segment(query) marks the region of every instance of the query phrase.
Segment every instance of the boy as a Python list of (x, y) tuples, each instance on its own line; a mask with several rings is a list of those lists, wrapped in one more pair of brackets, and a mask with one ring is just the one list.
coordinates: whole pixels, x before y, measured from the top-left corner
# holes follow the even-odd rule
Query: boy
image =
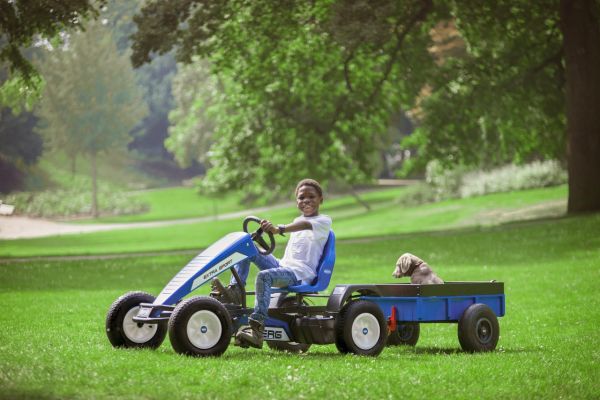
[[(319, 208), (323, 201), (322, 188), (317, 181), (310, 179), (304, 179), (298, 183), (295, 193), (298, 208), (302, 214), (291, 223), (286, 225), (275, 225), (267, 220), (261, 220), (261, 227), (263, 231), (277, 234), (290, 233), (290, 238), (283, 257), (280, 261), (272, 255), (265, 256), (258, 254), (237, 264), (235, 267), (244, 285), (249, 273), (250, 260), (254, 262), (261, 271), (257, 274), (255, 286), (256, 295), (254, 312), (249, 317), (251, 332), (241, 331), (236, 335), (236, 342), (258, 348), (262, 348), (263, 341), (264, 323), (267, 316), (271, 293), (271, 287), (285, 287), (302, 283), (311, 283), (316, 276), (316, 269), (331, 228), (332, 221), (329, 216), (319, 214)], [(232, 276), (229, 287), (225, 288), (216, 277), (213, 281), (213, 290), (219, 293), (227, 301), (241, 303), (241, 290)]]

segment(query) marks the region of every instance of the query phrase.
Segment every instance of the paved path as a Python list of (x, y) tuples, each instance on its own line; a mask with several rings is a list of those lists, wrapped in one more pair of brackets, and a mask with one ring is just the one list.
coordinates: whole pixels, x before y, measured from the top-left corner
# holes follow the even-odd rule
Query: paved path
[(190, 224), (208, 221), (234, 219), (256, 214), (269, 210), (293, 206), (293, 203), (285, 203), (275, 206), (271, 206), (258, 208), (223, 214), (216, 216), (209, 216), (193, 218), (172, 220), (129, 223), (109, 223), (87, 224), (78, 224), (59, 222), (48, 220), (16, 216), (0, 216), (0, 240), (5, 239), (12, 239), (31, 238), (82, 233), (135, 228), (150, 228), (186, 224)]

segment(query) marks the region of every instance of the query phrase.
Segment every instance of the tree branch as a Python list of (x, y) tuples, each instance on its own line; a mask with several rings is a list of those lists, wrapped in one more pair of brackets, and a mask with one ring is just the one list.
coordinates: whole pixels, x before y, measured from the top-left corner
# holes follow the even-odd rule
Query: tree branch
[(427, 0), (422, 3), (421, 8), (412, 17), (404, 27), (402, 31), (398, 32), (399, 24), (395, 27), (397, 42), (384, 69), (383, 75), (368, 98), (367, 103), (371, 103), (374, 98), (379, 94), (383, 85), (387, 80), (396, 61), (403, 44), (403, 41), (413, 28), (421, 21), (425, 19), (428, 13), (432, 10), (433, 6), (432, 0)]

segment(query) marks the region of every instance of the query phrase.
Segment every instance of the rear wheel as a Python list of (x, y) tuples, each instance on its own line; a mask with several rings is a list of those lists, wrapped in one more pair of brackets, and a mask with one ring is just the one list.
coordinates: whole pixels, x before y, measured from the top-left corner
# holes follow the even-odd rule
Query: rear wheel
[(478, 303), (468, 307), (463, 314), (458, 324), (458, 336), (462, 349), (469, 352), (483, 352), (495, 350), (499, 337), (499, 326), (497, 318), (495, 314), (487, 305)]
[(165, 338), (167, 331), (166, 323), (162, 323), (144, 324), (133, 321), (133, 317), (137, 315), (140, 303), (154, 303), (155, 297), (145, 292), (129, 292), (119, 297), (111, 306), (107, 314), (106, 321), (106, 332), (109, 340), (114, 347), (137, 348), (150, 348), (154, 349), (159, 347)]
[(387, 328), (382, 310), (375, 303), (360, 300), (348, 303), (341, 311), (336, 326), (336, 346), (341, 353), (352, 353), (360, 355), (376, 356), (382, 351), (385, 346), (387, 335)]
[(387, 345), (402, 345), (415, 346), (418, 341), (420, 333), (420, 327), (419, 323), (399, 323), (396, 330), (389, 335), (387, 341)]
[(227, 310), (218, 300), (202, 296), (192, 298), (181, 303), (176, 307), (171, 316), (168, 327), (171, 344), (176, 352), (182, 354), (201, 357), (222, 355), (226, 350), (230, 342), (231, 334), (231, 319)]

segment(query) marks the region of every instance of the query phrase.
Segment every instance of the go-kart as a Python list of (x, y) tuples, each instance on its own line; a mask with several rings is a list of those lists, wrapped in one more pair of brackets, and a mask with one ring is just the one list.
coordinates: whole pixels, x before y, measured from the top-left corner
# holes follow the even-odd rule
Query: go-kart
[[(339, 352), (376, 356), (388, 345), (415, 345), (419, 337), (421, 322), (458, 322), (459, 343), (467, 351), (490, 351), (496, 347), (499, 335), (497, 316), (504, 316), (505, 301), (502, 282), (450, 282), (440, 285), (388, 284), (367, 284), (337, 285), (329, 296), (318, 293), (328, 288), (335, 262), (335, 236), (331, 231), (317, 269), (317, 276), (312, 283), (273, 289), (269, 309), (269, 316), (265, 322), (264, 338), (271, 349), (292, 352), (306, 352), (312, 344), (335, 344)], [(106, 318), (106, 332), (112, 346), (132, 348), (158, 348), (168, 332), (171, 345), (177, 353), (193, 356), (220, 356), (225, 352), (238, 330), (246, 327), (253, 308), (247, 306), (247, 296), (255, 293), (246, 291), (234, 267), (239, 262), (258, 253), (269, 254), (275, 249), (275, 236), (259, 228), (250, 233), (248, 226), (250, 222), (261, 223), (258, 217), (247, 217), (243, 223), (243, 231), (228, 234), (193, 258), (164, 288), (156, 298), (145, 292), (127, 292), (112, 303)], [(241, 304), (224, 303), (211, 296), (184, 297), (226, 271), (230, 271), (242, 291)], [(312, 297), (328, 298), (326, 306), (311, 305), (306, 301)]]

